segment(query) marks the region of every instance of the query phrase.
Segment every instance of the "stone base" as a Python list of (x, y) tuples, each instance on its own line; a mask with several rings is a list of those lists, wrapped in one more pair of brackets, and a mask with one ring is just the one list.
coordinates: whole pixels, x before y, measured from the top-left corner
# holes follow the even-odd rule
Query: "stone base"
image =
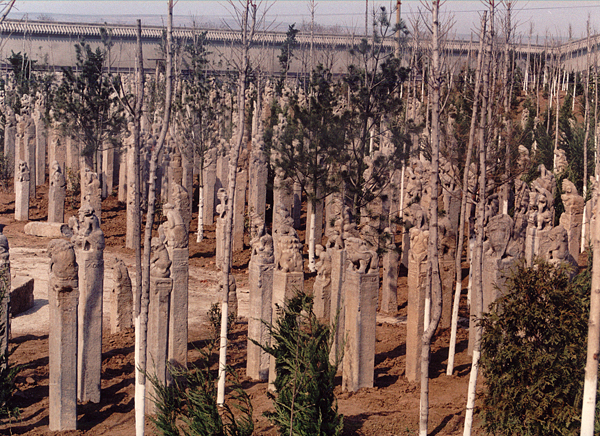
[(10, 293), (10, 315), (15, 316), (28, 310), (34, 306), (34, 297), (33, 293), (34, 289), (34, 279), (29, 277), (17, 277), (12, 280), (12, 289)]
[(365, 387), (373, 387), (374, 375), (376, 318), (379, 284), (379, 272), (363, 274), (347, 270), (345, 284), (346, 289), (345, 298), (345, 327), (346, 339), (343, 369), (342, 374), (342, 390), (354, 392)]
[(68, 237), (69, 238), (73, 236), (72, 232), (68, 225), (63, 223), (43, 222), (36, 221), (27, 223), (24, 227), (25, 234), (35, 236), (41, 237), (56, 238)]

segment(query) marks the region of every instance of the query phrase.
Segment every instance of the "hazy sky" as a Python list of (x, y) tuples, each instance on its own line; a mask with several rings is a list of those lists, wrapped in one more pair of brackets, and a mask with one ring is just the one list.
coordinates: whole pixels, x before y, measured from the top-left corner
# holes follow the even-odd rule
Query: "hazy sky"
[[(534, 1), (516, 0), (516, 20), (520, 25), (517, 32), (525, 35), (529, 33), (530, 23), (534, 25), (534, 35), (544, 36), (548, 33), (554, 36), (566, 37), (568, 33), (568, 25), (572, 25), (573, 37), (583, 37), (585, 32), (585, 23), (589, 13), (591, 20), (592, 28), (600, 31), (600, 1), (595, 0), (581, 1)], [(105, 0), (85, 1), (76, 0), (64, 1), (33, 0), (23, 1), (17, 0), (15, 7), (10, 17), (19, 18), (25, 13), (32, 19), (36, 19), (42, 14), (96, 15), (107, 18), (99, 21), (113, 22), (118, 20), (127, 21), (127, 15), (164, 15), (166, 11), (166, 0), (134, 1), (109, 1)], [(366, 0), (345, 1), (329, 0), (317, 0), (315, 17), (318, 23), (326, 25), (336, 25), (363, 30)], [(216, 23), (230, 16), (226, 1), (198, 0), (177, 0), (174, 10), (176, 26), (178, 17), (197, 17), (202, 21), (211, 21)], [(456, 23), (452, 32), (463, 35), (469, 34), (479, 21), (479, 13), (486, 7), (478, 0), (447, 0), (441, 7), (446, 16), (452, 15)], [(263, 2), (270, 5), (267, 19), (279, 24), (279, 30), (285, 30), (289, 23), (310, 22), (308, 0), (278, 0), (273, 2)], [(401, 12), (404, 19), (408, 21), (422, 6), (421, 0), (402, 0)], [(390, 1), (381, 1), (369, 0), (369, 9), (380, 6), (390, 7)]]

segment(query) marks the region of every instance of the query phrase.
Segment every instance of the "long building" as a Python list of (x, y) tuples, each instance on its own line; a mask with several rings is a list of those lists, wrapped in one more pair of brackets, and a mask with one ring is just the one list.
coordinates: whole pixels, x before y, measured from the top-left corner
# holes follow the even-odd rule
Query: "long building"
[[(76, 59), (75, 44), (85, 38), (93, 47), (103, 45), (103, 28), (110, 39), (110, 68), (114, 71), (133, 71), (135, 63), (136, 26), (124, 25), (5, 20), (0, 26), (1, 41), (0, 50), (0, 66), (7, 68), (6, 59), (14, 52), (26, 53), (32, 59), (37, 60), (37, 65), (52, 70), (75, 65)], [(299, 43), (289, 73), (300, 74), (308, 71), (318, 63), (322, 63), (331, 69), (334, 74), (342, 74), (349, 64), (358, 62), (352, 50), (357, 48), (363, 35), (312, 35), (301, 32), (297, 38)], [(236, 69), (236, 63), (239, 59), (240, 33), (233, 30), (195, 29), (189, 28), (174, 28), (174, 37), (182, 46), (205, 32), (211, 68), (223, 72)], [(559, 56), (568, 71), (580, 71), (585, 68), (588, 41), (584, 38), (559, 44), (512, 44), (511, 49), (515, 51), (517, 63), (523, 66), (529, 54), (553, 53)], [(255, 64), (263, 69), (265, 73), (275, 73), (280, 71), (278, 56), (286, 36), (285, 32), (257, 32), (251, 53)], [(164, 58), (160, 48), (165, 28), (157, 26), (145, 26), (141, 29), (145, 68), (150, 72), (155, 70), (158, 63)], [(477, 42), (458, 40), (445, 41), (444, 50), (449, 65), (462, 67), (467, 62), (473, 64), (478, 46)], [(386, 50), (393, 51), (397, 41), (391, 37), (383, 42)], [(591, 51), (596, 52), (600, 43), (600, 35), (595, 35), (591, 40)], [(426, 50), (428, 41), (420, 41), (419, 45)], [(408, 54), (412, 48), (408, 46), (403, 49)]]

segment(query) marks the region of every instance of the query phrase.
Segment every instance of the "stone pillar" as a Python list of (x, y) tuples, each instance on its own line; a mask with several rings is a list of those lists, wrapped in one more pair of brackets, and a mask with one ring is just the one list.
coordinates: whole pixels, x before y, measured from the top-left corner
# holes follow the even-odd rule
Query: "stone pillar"
[(227, 155), (223, 156), (224, 155), (218, 155), (216, 163), (216, 181), (215, 188), (217, 192), (222, 188), (226, 190), (228, 189), (228, 178), (229, 158)]
[(253, 343), (250, 339), (254, 340), (261, 344), (270, 344), (270, 337), (267, 329), (263, 322), (271, 323), (272, 309), (273, 273), (274, 263), (262, 264), (254, 261), (250, 261), (249, 268), (250, 304), (248, 322), (248, 335), (246, 375), (252, 379), (264, 381), (268, 380), (269, 368), (269, 354)]
[[(150, 282), (150, 297), (148, 319), (147, 354), (147, 373), (154, 376), (162, 383), (166, 384), (168, 337), (170, 296), (173, 285), (169, 269), (171, 264), (167, 250), (161, 241), (157, 238), (153, 238), (152, 243), (151, 273)], [(155, 414), (155, 406), (152, 400), (154, 393), (154, 387), (147, 377), (146, 382), (146, 409), (148, 414)]]
[(113, 334), (121, 332), (133, 326), (133, 302), (132, 283), (126, 265), (122, 260), (115, 258), (114, 275), (114, 286), (111, 293), (110, 302), (110, 313), (111, 333)]
[(55, 239), (49, 244), (48, 251), (50, 257), (49, 284), (48, 292), (50, 329), (49, 334), (49, 431), (56, 431), (77, 430), (77, 342), (78, 324), (77, 320), (79, 291), (78, 286), (78, 269), (72, 244), (62, 239)]
[[(438, 230), (439, 234), (438, 245), (440, 275), (442, 290), (442, 311), (439, 328), (446, 329), (451, 327), (453, 298), (456, 279), (456, 264), (455, 260), (456, 256), (456, 233), (457, 225), (456, 227), (449, 217), (445, 216), (438, 221)], [(512, 221), (509, 226), (512, 228)]]
[(134, 249), (134, 227), (135, 223), (134, 204), (134, 197), (135, 193), (138, 188), (136, 185), (136, 180), (134, 168), (134, 150), (133, 145), (127, 148), (126, 160), (127, 162), (126, 166), (127, 172), (126, 181), (127, 185), (126, 189), (127, 207), (126, 242), (126, 248)]
[(374, 379), (374, 369), (376, 333), (376, 319), (379, 285), (379, 276), (378, 271), (367, 273), (361, 273), (349, 270), (346, 274), (345, 286), (346, 290), (345, 297), (345, 328), (346, 342), (342, 378), (342, 390), (354, 392), (364, 387), (373, 387)]
[(565, 210), (560, 219), (560, 224), (566, 229), (568, 237), (568, 248), (571, 255), (577, 263), (579, 260), (581, 244), (582, 224), (583, 220), (584, 204), (584, 198), (578, 194), (575, 185), (567, 179), (564, 179), (562, 185), (563, 194), (561, 196)]
[(233, 213), (232, 242), (232, 248), (233, 252), (239, 252), (243, 251), (244, 245), (244, 230), (245, 212), (246, 196), (247, 174), (248, 173), (244, 170), (237, 172)]
[(64, 207), (66, 192), (66, 181), (61, 169), (60, 164), (56, 161), (54, 161), (51, 168), (50, 176), (48, 200), (48, 222), (63, 223), (64, 221)]
[(344, 284), (346, 269), (346, 253), (345, 249), (328, 248), (331, 258), (331, 287), (330, 310), (329, 318), (331, 323), (335, 323), (335, 328), (330, 360), (332, 362), (339, 361), (342, 355), (342, 348), (344, 341), (345, 309), (345, 288)]
[(29, 203), (30, 195), (29, 197), (30, 174), (29, 167), (25, 161), (21, 160), (18, 165), (17, 171), (15, 175), (15, 221), (29, 221)]
[(24, 150), (24, 159), (27, 163), (30, 171), (31, 182), (29, 185), (29, 192), (30, 198), (35, 198), (36, 192), (36, 136), (35, 124), (32, 117), (27, 113), (24, 115), (26, 124), (23, 140)]
[(194, 178), (194, 149), (193, 144), (189, 143), (182, 154), (182, 181), (181, 185), (185, 188), (188, 195), (188, 202), (190, 205), (193, 204), (193, 196), (194, 188), (193, 190)]
[(317, 318), (327, 323), (330, 323), (331, 299), (331, 280), (332, 268), (331, 253), (324, 249), (323, 245), (317, 244), (315, 250), (315, 255), (319, 259), (316, 264), (317, 275), (313, 287), (313, 310)]
[(380, 308), (381, 312), (392, 315), (396, 315), (398, 308), (397, 290), (399, 254), (396, 250), (395, 244), (391, 244), (383, 256), (383, 274), (382, 289), (381, 304)]
[(17, 121), (15, 116), (14, 111), (7, 106), (6, 122), (5, 126), (4, 141), (4, 154), (8, 168), (15, 168), (16, 139), (17, 131)]
[[(249, 213), (255, 212), (265, 220), (266, 199), (268, 171), (266, 160), (266, 156), (262, 148), (255, 150), (253, 148), (250, 161), (249, 192)], [(262, 144), (262, 138), (261, 140), (258, 144)]]
[(408, 280), (408, 302), (407, 325), (406, 348), (406, 367), (405, 374), (409, 382), (414, 382), (420, 380), (420, 370), (422, 339), (424, 328), (425, 292), (427, 269), (427, 248), (429, 236), (429, 231), (424, 231), (411, 227), (410, 232), (411, 251), (409, 255)]
[(35, 151), (36, 173), (36, 182), (37, 186), (45, 184), (46, 161), (47, 135), (46, 128), (42, 119), (37, 117), (35, 118)]
[(270, 345), (270, 336), (264, 323), (272, 323), (272, 303), (274, 264), (273, 238), (266, 231), (263, 218), (256, 213), (252, 213), (252, 238), (251, 243), (252, 249), (251, 260), (249, 264), (250, 306), (249, 308), (248, 329), (247, 362), (246, 373), (249, 378), (264, 381), (268, 380), (270, 360), (269, 354), (250, 340), (254, 340), (260, 344)]
[[(189, 269), (189, 244), (187, 227), (182, 216), (181, 210), (168, 203), (163, 206), (167, 221), (161, 225), (159, 232), (165, 241), (171, 265), (171, 278), (173, 285), (173, 289), (170, 295), (170, 310), (168, 332), (168, 359), (171, 364), (187, 368), (188, 332), (188, 291)], [(172, 196), (178, 205), (188, 200), (187, 193), (185, 189)]]
[(204, 188), (203, 193), (204, 197), (203, 210), (203, 221), (204, 225), (212, 225), (214, 222), (215, 205), (216, 191), (215, 187), (216, 183), (216, 151), (212, 148), (208, 153), (203, 171), (203, 178)]
[(74, 233), (72, 240), (75, 245), (79, 274), (80, 303), (78, 310), (78, 333), (77, 388), (79, 401), (84, 403), (90, 401), (96, 403), (100, 402), (100, 388), (102, 353), (103, 298), (104, 266), (103, 251), (105, 247), (104, 235), (100, 228), (98, 219), (93, 209), (89, 204), (85, 204), (79, 211), (79, 219), (72, 217), (69, 221)]
[(217, 194), (220, 203), (215, 207), (218, 215), (216, 225), (216, 241), (215, 260), (217, 268), (221, 269), (224, 261), (225, 245), (225, 217), (226, 211), (230, 206), (228, 196), (224, 188), (220, 188)]
[(61, 137), (59, 131), (56, 129), (51, 129), (48, 136), (47, 140), (48, 146), (48, 163), (51, 164), (56, 160), (65, 173), (66, 166), (66, 152), (65, 139)]
[(78, 145), (76, 140), (70, 137), (65, 138), (66, 158), (66, 162), (65, 166), (71, 171), (75, 174), (79, 174), (80, 164), (80, 154)]
[(98, 177), (98, 174), (83, 166), (81, 181), (81, 204), (86, 205), (87, 204), (92, 207), (94, 213), (97, 218), (99, 223), (101, 222), (101, 209), (102, 195), (100, 181)]
[[(277, 312), (278, 308), (282, 309), (284, 307), (285, 301), (291, 299), (299, 292), (303, 291), (304, 281), (304, 273), (299, 271), (286, 272), (280, 269), (276, 269), (273, 273), (272, 313), (272, 322), (275, 323), (278, 317)], [(270, 355), (269, 382), (270, 389), (273, 389), (274, 382), (276, 377), (275, 364), (275, 357)]]

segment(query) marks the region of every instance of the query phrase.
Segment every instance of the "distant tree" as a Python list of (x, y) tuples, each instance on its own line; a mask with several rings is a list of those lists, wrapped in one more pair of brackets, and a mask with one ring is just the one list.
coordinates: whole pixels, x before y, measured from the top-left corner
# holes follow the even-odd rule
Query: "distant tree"
[(106, 54), (99, 47), (94, 51), (86, 41), (75, 44), (76, 56), (76, 68), (68, 67), (63, 70), (63, 79), (56, 92), (52, 104), (55, 119), (59, 122), (60, 128), (64, 135), (72, 137), (78, 141), (81, 154), (90, 168), (97, 168), (97, 153), (105, 142), (112, 143), (116, 146), (121, 131), (125, 124), (125, 119), (121, 105), (114, 90), (120, 90), (120, 78), (104, 73), (103, 68)]
[(287, 80), (291, 62), (294, 57), (294, 49), (298, 46), (297, 35), (300, 29), (295, 29), (295, 23), (288, 26), (288, 30), (286, 33), (286, 38), (281, 47), (280, 55), (277, 55), (281, 70), (281, 75), (277, 85), (276, 93), (281, 94), (284, 84)]
[(336, 111), (339, 104), (339, 90), (334, 84), (330, 71), (319, 65), (312, 73), (307, 92), (308, 98), (304, 101), (299, 101), (298, 95), (294, 95), (290, 104), (288, 120), (283, 137), (274, 147), (275, 151), (273, 164), (284, 171), (284, 178), (292, 178), (301, 185), (312, 205), (311, 227), (307, 231), (309, 245), (309, 268), (314, 271), (315, 259), (315, 241), (316, 205), (330, 194), (339, 190), (341, 183), (339, 157), (344, 151), (344, 127), (341, 116)]
[[(385, 39), (394, 35), (396, 28), (391, 25), (388, 12), (383, 6), (374, 15), (372, 40), (363, 38), (353, 53), (359, 61), (349, 66), (344, 80), (348, 88), (349, 99), (344, 116), (346, 124), (346, 151), (342, 157), (345, 168), (346, 194), (352, 205), (353, 216), (358, 217), (361, 209), (375, 199), (389, 183), (391, 170), (399, 168), (405, 157), (403, 144), (408, 142), (400, 126), (402, 103), (400, 96), (400, 87), (407, 77), (408, 70), (401, 66), (400, 59), (394, 57), (393, 51), (386, 50), (383, 44)], [(382, 125), (394, 145), (394, 152), (390, 155), (373, 158), (376, 144), (380, 138), (375, 136)], [(408, 33), (402, 22), (398, 25), (402, 33)], [(371, 160), (368, 176), (365, 172), (369, 166), (369, 159)]]

